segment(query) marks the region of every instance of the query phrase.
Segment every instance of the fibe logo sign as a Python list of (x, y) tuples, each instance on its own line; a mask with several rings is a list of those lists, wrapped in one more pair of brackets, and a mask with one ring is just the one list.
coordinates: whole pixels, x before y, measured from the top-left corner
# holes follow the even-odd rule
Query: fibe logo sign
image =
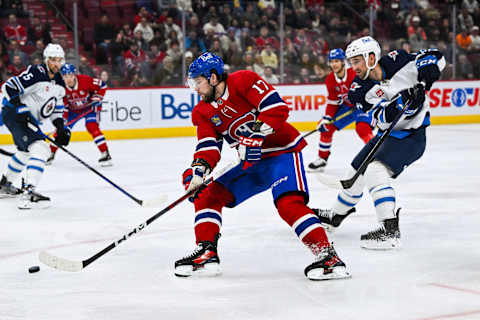
[(200, 100), (200, 96), (197, 94), (191, 93), (189, 102), (180, 102), (175, 101), (175, 96), (171, 94), (162, 94), (160, 99), (161, 105), (161, 118), (166, 120), (171, 119), (178, 117), (182, 119), (186, 119), (190, 118), (192, 111), (194, 107)]

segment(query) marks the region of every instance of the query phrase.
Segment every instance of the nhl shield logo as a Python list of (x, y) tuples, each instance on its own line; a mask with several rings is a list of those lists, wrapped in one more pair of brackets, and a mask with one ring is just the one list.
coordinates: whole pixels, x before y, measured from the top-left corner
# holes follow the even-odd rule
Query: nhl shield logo
[(214, 116), (210, 118), (211, 122), (216, 126), (218, 127), (219, 126), (223, 123), (222, 122), (220, 118), (216, 113)]

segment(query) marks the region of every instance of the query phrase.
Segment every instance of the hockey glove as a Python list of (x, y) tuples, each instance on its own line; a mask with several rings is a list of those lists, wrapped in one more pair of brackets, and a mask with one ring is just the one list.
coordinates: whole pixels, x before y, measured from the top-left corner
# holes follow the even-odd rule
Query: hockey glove
[(326, 132), (331, 130), (333, 126), (333, 120), (330, 116), (326, 115), (319, 121), (319, 122), (317, 125), (317, 130), (320, 132)]
[(91, 99), (91, 105), (93, 109), (96, 113), (101, 111), (102, 109), (102, 103), (103, 97), (99, 95), (93, 95)]
[(188, 199), (192, 202), (205, 187), (203, 183), (206, 177), (211, 171), (210, 165), (205, 160), (201, 159), (195, 159), (192, 163), (191, 167), (185, 170), (182, 175), (182, 183), (187, 193), (193, 190), (196, 190), (192, 196)]
[[(261, 152), (262, 146), (266, 136), (266, 132), (271, 132), (272, 128), (262, 122), (257, 120), (254, 125), (251, 131), (244, 131), (239, 134), (239, 142), (238, 151), (240, 160), (243, 161), (243, 168), (244, 170), (248, 168), (257, 162), (261, 160), (262, 155)], [(263, 125), (264, 130), (260, 130)]]
[(408, 114), (412, 114), (418, 109), (422, 107), (423, 107), (425, 100), (425, 89), (423, 85), (421, 84), (416, 84), (415, 86), (401, 91), (400, 94), (404, 103), (410, 102), (410, 104), (408, 110), (404, 113)]
[(426, 54), (421, 55), (416, 61), (417, 71), (418, 69), (418, 74), (417, 81), (425, 83), (425, 88), (427, 91), (431, 89), (433, 83), (439, 79), (441, 74), (440, 70), (437, 64), (438, 60), (438, 54), (434, 54), (439, 52), (434, 50), (431, 54), (426, 55)]
[(71, 133), (70, 129), (64, 126), (64, 122), (63, 118), (58, 118), (52, 121), (57, 130), (56, 133), (55, 143), (61, 146), (67, 146), (69, 143), (71, 137)]

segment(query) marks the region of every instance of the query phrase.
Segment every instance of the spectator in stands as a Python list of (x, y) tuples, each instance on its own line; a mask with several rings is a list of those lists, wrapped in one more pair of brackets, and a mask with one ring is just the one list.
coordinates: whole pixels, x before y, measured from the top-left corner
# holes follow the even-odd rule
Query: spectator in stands
[(401, 15), (397, 15), (394, 20), (393, 23), (391, 21), (388, 23), (392, 23), (390, 30), (391, 30), (391, 32), (390, 36), (394, 39), (398, 39), (402, 38), (405, 39), (408, 37), (403, 18)]
[(6, 17), (11, 14), (15, 14), (17, 17), (24, 18), (28, 17), (29, 13), (25, 11), (23, 7), (22, 0), (2, 0), (4, 1), (0, 1), (0, 17)]
[(138, 43), (135, 41), (130, 44), (130, 48), (129, 50), (125, 52), (124, 56), (125, 68), (126, 73), (127, 71), (127, 76), (132, 77), (135, 73), (139, 71), (140, 69), (141, 64), (146, 60), (146, 55), (144, 51), (139, 48)]
[(92, 77), (96, 77), (95, 72), (94, 72), (92, 67), (89, 65), (88, 60), (85, 56), (81, 56), (80, 59), (78, 67), (78, 72), (81, 74), (87, 75)]
[(16, 76), (18, 75), (26, 69), (26, 65), (23, 63), (21, 58), (20, 55), (14, 55), (12, 64), (9, 65), (7, 69), (7, 72), (10, 77), (12, 76)]
[(27, 32), (24, 26), (20, 25), (17, 21), (17, 19), (16, 15), (12, 13), (13, 14), (9, 14), (8, 19), (8, 24), (5, 26), (4, 30), (4, 34), (5, 38), (7, 41), (16, 40), (22, 46), (26, 44), (27, 38)]
[(100, 74), (100, 78), (109, 88), (114, 87), (114, 86), (111, 80), (110, 79), (109, 74), (107, 70), (102, 70)]
[(474, 25), (474, 21), (472, 17), (469, 13), (467, 8), (463, 8), (458, 16), (458, 23), (460, 28), (465, 30), (469, 30)]
[(138, 13), (134, 18), (134, 25), (139, 25), (137, 24), (141, 22), (142, 17), (144, 17), (148, 20), (146, 21), (152, 21), (152, 16), (145, 7), (141, 7)]
[(58, 41), (57, 41), (60, 46), (64, 49), (65, 57), (66, 62), (71, 63), (75, 63), (75, 51), (73, 47), (74, 46), (68, 46), (67, 42), (65, 38), (59, 38)]
[(43, 63), (43, 59), (38, 57), (33, 57), (35, 58), (31, 59), (31, 64), (36, 65), (41, 64)]
[(457, 44), (461, 50), (465, 52), (471, 50), (472, 40), (466, 29), (461, 29), (461, 32), (456, 36), (456, 40)]
[(148, 43), (143, 39), (143, 35), (141, 31), (140, 30), (136, 30), (138, 31), (134, 32), (134, 37), (132, 42), (138, 43), (137, 44), (138, 48), (144, 51), (148, 51)]
[(177, 65), (182, 62), (181, 61), (183, 55), (178, 42), (172, 42), (166, 52), (166, 55), (172, 58), (175, 65)]
[(260, 34), (256, 39), (256, 47), (257, 51), (261, 52), (265, 47), (267, 43), (271, 44), (275, 49), (279, 49), (279, 43), (277, 39), (276, 38), (269, 35), (269, 30), (266, 26), (262, 26), (260, 29)]
[(19, 48), (17, 40), (10, 40), (9, 44), (8, 55), (10, 64), (11, 63), (13, 63), (13, 56), (15, 55), (19, 55), (21, 58), (24, 65), (27, 65), (29, 60), (28, 57), (25, 52), (24, 52)]
[(261, 51), (261, 55), (263, 63), (266, 66), (272, 67), (275, 71), (278, 67), (278, 57), (275, 52), (274, 52), (271, 44), (267, 43), (265, 49)]
[(207, 51), (204, 41), (200, 38), (199, 39), (197, 33), (195, 30), (191, 30), (186, 38), (186, 50), (191, 50), (196, 56), (203, 52)]
[(480, 42), (479, 27), (477, 26), (473, 26), (471, 30), (472, 47), (472, 51), (475, 51), (477, 54), (480, 50)]
[(0, 82), (6, 81), (9, 77), (6, 65), (5, 64), (3, 59), (0, 59)]
[(219, 57), (223, 60), (226, 60), (226, 53), (223, 49), (221, 45), (220, 41), (218, 38), (214, 38), (214, 40), (213, 40), (210, 48), (209, 51), (210, 52), (215, 55)]
[(116, 75), (122, 75), (124, 70), (123, 68), (124, 64), (123, 55), (125, 50), (128, 50), (129, 46), (129, 42), (125, 38), (124, 33), (122, 28), (117, 34), (114, 41), (110, 43), (108, 48), (111, 59), (112, 69), (112, 73)]
[(185, 64), (188, 70), (189, 65), (190, 66), (194, 59), (194, 56), (192, 52), (190, 51), (186, 51), (184, 57), (185, 55)]
[(3, 61), (3, 65), (5, 66), (9, 64), (9, 57), (6, 46), (4, 42), (0, 41), (0, 60)]
[(182, 51), (183, 46), (183, 42), (181, 42), (178, 38), (177, 32), (174, 30), (170, 30), (170, 31), (167, 36), (167, 38), (165, 41), (165, 42), (168, 48), (169, 46), (170, 48), (170, 44), (174, 42), (179, 44), (178, 45)]
[(310, 70), (311, 69), (313, 68), (313, 64), (314, 64), (311, 58), (309, 53), (307, 52), (303, 52), (301, 56), (301, 59), (299, 65), (301, 68), (304, 67)]
[(224, 34), (225, 34), (225, 27), (218, 22), (218, 17), (216, 16), (211, 16), (209, 22), (208, 22), (203, 26), (203, 30), (206, 35), (208, 35), (212, 31), (214, 35), (219, 37), (220, 36)]
[(460, 54), (458, 58), (457, 71), (458, 72), (456, 76), (460, 79), (472, 79), (474, 78), (473, 67), (471, 63), (465, 54)]
[(409, 38), (409, 43), (411, 44), (412, 50), (413, 52), (418, 51), (425, 48), (426, 46), (426, 36), (424, 31), (422, 27), (418, 26), (415, 33), (410, 35)]
[(235, 43), (231, 43), (229, 47), (228, 53), (227, 56), (227, 62), (233, 70), (239, 70), (242, 64), (243, 58), (242, 52), (239, 50), (239, 46)]
[(115, 32), (114, 27), (110, 22), (108, 16), (105, 14), (103, 14), (100, 19), (99, 23), (95, 24), (94, 29), (94, 39), (96, 46), (96, 60), (97, 64), (106, 64), (107, 60), (108, 46), (113, 40), (115, 36)]
[(164, 58), (162, 67), (160, 71), (158, 76), (160, 80), (160, 85), (178, 85), (182, 80), (182, 74), (180, 68), (176, 68), (174, 61), (171, 57), (167, 55), (168, 56)]
[(250, 30), (247, 28), (242, 28), (240, 40), (240, 48), (242, 51), (246, 51), (253, 50), (254, 46), (255, 46), (256, 42), (255, 38), (250, 35)]
[(35, 51), (33, 51), (30, 55), (30, 59), (31, 63), (35, 58), (40, 58), (41, 61), (43, 58), (43, 50), (45, 49), (45, 45), (42, 39), (38, 39), (35, 43)]
[(266, 81), (267, 82), (271, 84), (279, 84), (279, 78), (273, 73), (273, 69), (270, 67), (265, 67), (263, 77)]
[(329, 71), (329, 70), (319, 64), (314, 64), (313, 67), (313, 72), (310, 76), (311, 83), (312, 82), (324, 82), (327, 75), (328, 75)]
[(300, 30), (296, 30), (296, 34), (293, 40), (293, 43), (297, 52), (301, 52), (310, 50), (312, 41), (310, 39), (306, 34), (306, 30), (304, 29), (298, 29)]
[(37, 16), (33, 16), (31, 26), (29, 27), (27, 31), (28, 35), (28, 43), (32, 45), (36, 43), (38, 39), (39, 40), (43, 40), (43, 43), (50, 43), (52, 42), (52, 38), (50, 34), (50, 24), (46, 22), (45, 23), (41, 23), (41, 19)]
[(153, 40), (154, 36), (154, 33), (150, 23), (147, 19), (146, 17), (142, 17), (140, 23), (135, 27), (134, 32), (135, 33), (139, 30), (142, 34), (142, 38), (146, 41), (144, 42), (149, 43)]
[(125, 23), (122, 25), (123, 37), (124, 41), (128, 46), (129, 41), (133, 40), (134, 34), (133, 36), (133, 31), (129, 23)]
[(301, 83), (309, 83), (311, 82), (310, 77), (310, 73), (308, 69), (306, 68), (301, 68), (300, 71), (300, 79)]
[(472, 16), (476, 15), (476, 14), (479, 9), (479, 4), (477, 0), (463, 0), (462, 3), (462, 8), (465, 8)]
[(152, 54), (153, 60), (154, 60), (156, 64), (161, 64), (166, 56), (165, 47), (166, 49), (165, 45), (160, 45), (152, 44), (150, 48), (150, 53)]
[(262, 56), (258, 53), (256, 54), (255, 55), (255, 61), (253, 65), (253, 71), (262, 76), (264, 75), (265, 66), (263, 63)]
[(128, 85), (130, 87), (144, 87), (149, 85), (148, 80), (142, 75), (140, 71), (136, 71), (132, 74), (131, 79), (131, 80)]
[(163, 26), (165, 30), (165, 34), (171, 34), (171, 31), (175, 31), (178, 42), (183, 44), (183, 34), (181, 29), (174, 21), (173, 17), (169, 16), (168, 16), (166, 20), (166, 22)]
[(191, 32), (191, 31), (195, 31), (198, 37), (201, 38), (205, 35), (204, 34), (202, 26), (197, 15), (196, 14), (192, 14), (192, 15), (190, 18), (187, 22), (187, 34)]
[(248, 21), (249, 25), (251, 26), (256, 24), (256, 23), (259, 19), (257, 7), (256, 7), (250, 2), (246, 3), (245, 12), (243, 16), (244, 21)]

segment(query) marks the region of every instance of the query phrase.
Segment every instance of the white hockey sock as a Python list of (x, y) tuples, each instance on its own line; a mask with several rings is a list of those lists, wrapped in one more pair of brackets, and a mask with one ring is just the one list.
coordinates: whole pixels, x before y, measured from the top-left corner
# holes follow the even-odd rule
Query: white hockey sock
[(37, 186), (44, 171), (45, 163), (48, 158), (50, 154), (50, 150), (48, 144), (43, 141), (36, 141), (29, 147), (30, 153), (30, 157), (27, 163), (26, 180), (26, 184), (29, 185)]
[(391, 171), (382, 163), (378, 161), (373, 161), (368, 167), (365, 173), (366, 186), (367, 186), (373, 200), (377, 216), (377, 221), (382, 222), (387, 219), (395, 218), (395, 202), (396, 202), (394, 189), (391, 186)]
[[(335, 201), (332, 207), (333, 212), (337, 214), (341, 214), (342, 215), (347, 213), (347, 211), (354, 207), (361, 199), (363, 195), (364, 181), (364, 176), (360, 175), (352, 187), (346, 190), (345, 189), (339, 192)], [(354, 168), (350, 168), (347, 173), (346, 177), (350, 178), (354, 175), (356, 171)]]
[(27, 152), (17, 151), (10, 159), (7, 165), (7, 169), (5, 175), (8, 181), (12, 182), (13, 183), (21, 173), (25, 167), (29, 158), (29, 153)]

